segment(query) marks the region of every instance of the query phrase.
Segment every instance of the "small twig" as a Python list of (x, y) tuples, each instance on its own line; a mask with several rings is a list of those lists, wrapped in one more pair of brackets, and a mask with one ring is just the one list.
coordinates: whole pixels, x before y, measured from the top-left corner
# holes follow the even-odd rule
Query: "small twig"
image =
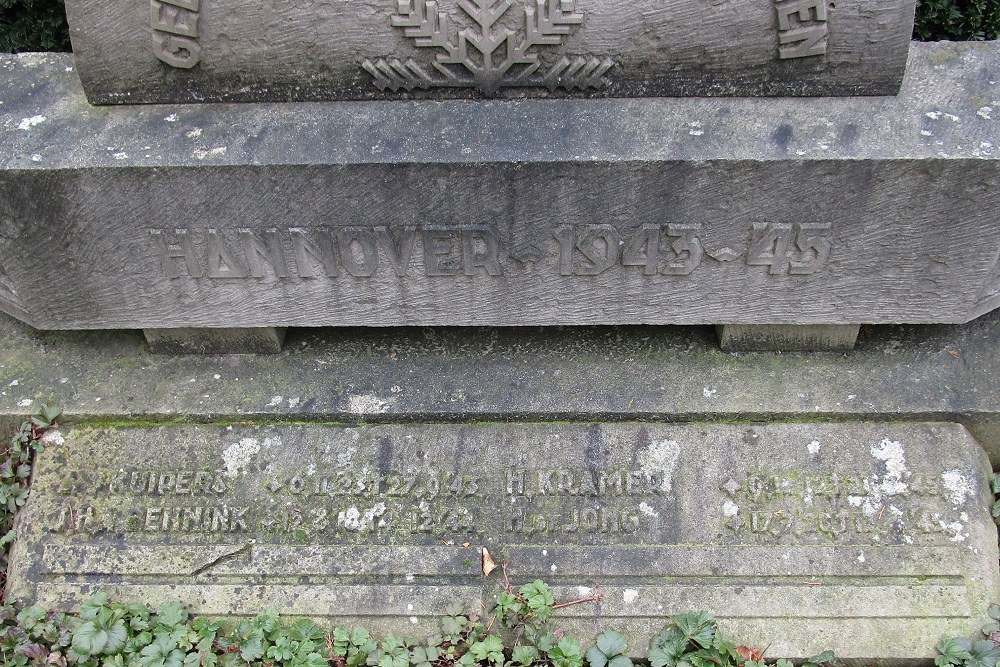
[(590, 602), (598, 602), (603, 600), (603, 594), (597, 592), (596, 594), (568, 602), (556, 604), (552, 606), (553, 610)]

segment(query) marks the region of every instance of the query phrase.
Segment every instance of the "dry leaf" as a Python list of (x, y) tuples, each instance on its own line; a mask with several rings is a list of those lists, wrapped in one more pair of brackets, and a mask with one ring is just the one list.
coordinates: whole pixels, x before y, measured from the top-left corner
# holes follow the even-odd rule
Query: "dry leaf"
[(484, 576), (488, 576), (498, 567), (490, 554), (487, 548), (483, 547), (482, 550), (482, 569)]
[(956, 350), (952, 349), (949, 349), (948, 352), (949, 355), (955, 358), (959, 358), (960, 357), (960, 353)]
[(464, 548), (468, 548), (472, 545), (470, 544), (472, 543), (466, 542), (461, 545)]
[(747, 647), (748, 646), (738, 646), (736, 649), (738, 655), (744, 660), (758, 662), (762, 662), (763, 653), (763, 649)]

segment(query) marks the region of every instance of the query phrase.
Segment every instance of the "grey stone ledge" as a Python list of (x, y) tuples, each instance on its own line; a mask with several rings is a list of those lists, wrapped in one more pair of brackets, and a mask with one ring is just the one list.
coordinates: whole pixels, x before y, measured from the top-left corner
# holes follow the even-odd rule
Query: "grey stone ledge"
[(111, 108), (87, 105), (70, 55), (42, 53), (0, 56), (0, 143), (7, 147), (0, 156), (0, 169), (51, 170), (55, 169), (246, 165), (435, 164), (657, 162), (865, 160), (998, 160), (1000, 152), (982, 146), (1000, 147), (1000, 112), (983, 112), (1000, 98), (1000, 42), (913, 44), (903, 88), (898, 96), (881, 98), (675, 98), (584, 100), (466, 101), (148, 105)]
[(51, 399), (64, 408), (69, 421), (139, 420), (196, 422), (221, 420), (373, 422), (551, 420), (740, 421), (882, 421), (943, 420), (964, 423), (1000, 466), (1000, 311), (965, 325), (863, 327), (856, 350), (846, 353), (726, 353), (719, 350), (714, 331), (706, 327), (493, 328), (290, 329), (284, 351), (276, 355), (152, 355), (139, 332), (40, 332), (0, 315), (0, 412), (12, 422)]

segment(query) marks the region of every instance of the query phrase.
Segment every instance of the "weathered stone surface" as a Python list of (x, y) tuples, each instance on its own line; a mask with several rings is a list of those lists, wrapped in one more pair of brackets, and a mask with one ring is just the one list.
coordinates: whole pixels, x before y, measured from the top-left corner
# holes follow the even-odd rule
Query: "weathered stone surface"
[(282, 612), (426, 633), (453, 597), (476, 606), (495, 592), (496, 581), (482, 579), (479, 548), (506, 559), (516, 580), (544, 577), (564, 600), (599, 587), (604, 601), (559, 612), (562, 624), (590, 636), (601, 626), (622, 627), (636, 639), (683, 610), (706, 609), (719, 616), (729, 632), (781, 655), (802, 657), (829, 647), (845, 658), (913, 658), (929, 656), (940, 637), (972, 632), (997, 594), (997, 534), (990, 514), (989, 467), (984, 454), (961, 426), (946, 424), (766, 425), (538, 424), (418, 425), (391, 426), (166, 426), (158, 428), (72, 429), (40, 455), (29, 502), (21, 516), (10, 586), (15, 596), (50, 603), (75, 603), (98, 586), (130, 600), (149, 602), (178, 597), (202, 614), (253, 614), (268, 606)]
[(334, 3), (309, 0), (292, 3), (179, 0), (71, 0), (66, 3), (77, 66), (92, 103), (110, 103), (364, 99), (400, 97), (512, 96), (593, 93), (608, 96), (746, 95), (894, 95), (902, 78), (912, 29), (915, 0), (840, 0), (835, 4), (813, 0), (734, 0), (726, 3), (695, 0), (355, 0)]
[(721, 349), (728, 351), (840, 351), (854, 349), (860, 330), (860, 325), (720, 325), (716, 327)]
[(99, 108), (87, 106), (66, 57), (9, 56), (1, 61), (8, 83), (0, 94), (0, 140), (13, 149), (0, 157), (0, 252), (4, 276), (0, 306), (39, 328), (603, 324), (822, 324), (963, 322), (1000, 305), (1000, 241), (993, 195), (1000, 186), (1000, 129), (992, 105), (999, 95), (989, 73), (1000, 70), (1000, 43), (915, 45), (909, 77), (899, 98), (608, 100), (538, 100), (518, 102), (442, 102)]
[(221, 329), (145, 329), (143, 333), (152, 352), (158, 354), (185, 354), (189, 353), (206, 354), (238, 353), (251, 354), (272, 354), (280, 352), (287, 330), (283, 328), (225, 328)]

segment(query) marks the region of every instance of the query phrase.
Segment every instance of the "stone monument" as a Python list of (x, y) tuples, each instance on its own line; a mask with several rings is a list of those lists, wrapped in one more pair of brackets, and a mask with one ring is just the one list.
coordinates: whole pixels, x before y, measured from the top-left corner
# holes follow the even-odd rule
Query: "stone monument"
[[(178, 598), (197, 613), (220, 615), (277, 612), (406, 633), (425, 632), (452, 601), (489, 607), (497, 576), (484, 578), (483, 553), (503, 559), (515, 580), (550, 579), (560, 596), (600, 590), (600, 600), (565, 610), (559, 623), (589, 639), (602, 627), (621, 627), (637, 646), (678, 611), (707, 609), (736, 637), (795, 659), (826, 649), (856, 660), (927, 658), (937, 640), (977, 629), (1000, 590), (987, 457), (968, 429), (1000, 452), (995, 345), (1000, 332), (1000, 224), (992, 196), (998, 189), (997, 43), (908, 45), (914, 1), (724, 0), (413, 0), (274, 3), (188, 0), (68, 0), (76, 56), (1, 56), (0, 139), (14, 151), (0, 155), (0, 309), (37, 329), (142, 329), (153, 350), (279, 352), (288, 327), (361, 326), (330, 347), (304, 338), (278, 356), (150, 357), (128, 332), (85, 338), (86, 355), (51, 350), (6, 318), (1, 402), (9, 413), (55, 391), (69, 401), (71, 426), (38, 459), (33, 493), (20, 521), (8, 590), (19, 599), (72, 606), (98, 588), (143, 603)], [(471, 330), (425, 333), (433, 342), (407, 347), (405, 329), (381, 341), (377, 327), (716, 324), (726, 348), (853, 347), (860, 324), (963, 323), (987, 315), (963, 347), (932, 337), (919, 344), (941, 356), (888, 367), (881, 350), (822, 375), (820, 359), (724, 355), (689, 340), (650, 350), (668, 331), (636, 329), (576, 344), (561, 330), (559, 363), (550, 361), (551, 329), (504, 346)], [(95, 386), (91, 364), (114, 379)], [(47, 376), (57, 359), (74, 369)], [(964, 395), (941, 377), (970, 383)]]

